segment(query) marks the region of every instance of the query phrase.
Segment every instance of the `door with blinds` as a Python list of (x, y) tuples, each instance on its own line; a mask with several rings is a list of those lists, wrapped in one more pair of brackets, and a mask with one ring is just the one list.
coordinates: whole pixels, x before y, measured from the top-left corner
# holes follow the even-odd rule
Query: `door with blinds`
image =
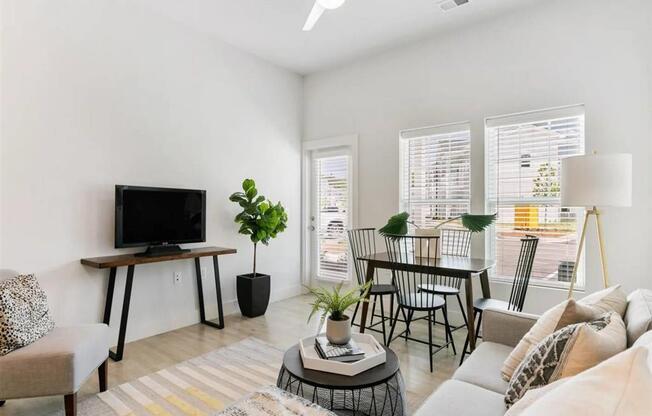
[(310, 226), (311, 236), (310, 243), (311, 275), (319, 280), (339, 282), (349, 281), (351, 270), (351, 264), (348, 243), (347, 231), (352, 225), (352, 159), (349, 150), (345, 148), (340, 149), (312, 151), (311, 160), (312, 173)]

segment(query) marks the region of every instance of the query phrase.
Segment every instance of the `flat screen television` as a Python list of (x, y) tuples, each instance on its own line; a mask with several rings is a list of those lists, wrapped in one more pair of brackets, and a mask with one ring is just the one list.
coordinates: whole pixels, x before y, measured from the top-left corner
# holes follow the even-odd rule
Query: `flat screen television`
[(206, 233), (206, 191), (202, 190), (162, 188), (122, 185), (115, 185), (115, 248), (149, 246), (148, 251), (144, 254), (155, 255), (165, 254), (176, 251), (182, 251), (177, 244), (187, 243), (204, 242)]

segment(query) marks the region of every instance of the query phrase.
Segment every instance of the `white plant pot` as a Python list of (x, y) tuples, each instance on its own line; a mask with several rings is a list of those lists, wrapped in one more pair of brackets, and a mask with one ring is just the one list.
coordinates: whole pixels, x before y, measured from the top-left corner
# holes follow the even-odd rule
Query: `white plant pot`
[[(420, 236), (437, 237), (437, 240), (431, 239), (415, 239), (415, 257), (441, 258), (441, 230), (438, 228), (418, 228), (414, 231), (416, 236)], [(429, 243), (432, 246), (436, 246), (436, 249), (432, 247), (429, 247)]]
[(349, 342), (351, 338), (351, 321), (349, 317), (344, 320), (337, 321), (333, 320), (329, 317), (327, 321), (326, 330), (326, 336), (329, 342), (333, 344), (345, 344)]

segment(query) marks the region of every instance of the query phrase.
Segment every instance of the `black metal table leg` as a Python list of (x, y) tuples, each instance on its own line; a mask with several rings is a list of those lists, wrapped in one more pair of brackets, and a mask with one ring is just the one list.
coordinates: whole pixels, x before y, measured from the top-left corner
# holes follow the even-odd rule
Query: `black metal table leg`
[(200, 259), (198, 256), (195, 260), (195, 264), (197, 284), (199, 302), (200, 314), (200, 322), (203, 323), (206, 321), (205, 314), (205, 309), (203, 289), (202, 276), (200, 263)]
[(135, 266), (133, 265), (128, 266), (125, 289), (122, 311), (119, 333), (117, 348), (115, 353), (110, 350), (109, 355), (110, 358), (115, 361), (121, 361), (123, 357), (124, 349), (129, 310), (133, 279)]
[(109, 275), (109, 279), (107, 289), (107, 293), (106, 297), (104, 314), (103, 321), (106, 325), (110, 325), (110, 319), (115, 285), (116, 273), (117, 269), (118, 268), (114, 267), (110, 269)]
[(198, 290), (200, 298), (200, 310), (201, 322), (206, 325), (219, 329), (224, 329), (224, 319), (220, 278), (218, 256), (213, 256), (213, 261), (215, 282), (218, 314), (217, 323), (206, 319), (205, 314), (203, 295), (203, 287), (200, 281), (201, 279), (201, 272), (198, 259), (196, 259), (196, 268), (198, 279)]

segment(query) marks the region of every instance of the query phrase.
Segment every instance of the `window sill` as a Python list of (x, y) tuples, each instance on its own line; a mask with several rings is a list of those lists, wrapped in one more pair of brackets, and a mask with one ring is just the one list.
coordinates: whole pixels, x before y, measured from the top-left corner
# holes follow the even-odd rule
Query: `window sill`
[[(530, 280), (529, 287), (533, 287), (568, 292), (570, 284), (566, 282), (556, 282), (552, 281), (546, 282), (534, 281)], [(508, 285), (512, 285), (514, 278), (493, 276), (489, 278), (490, 283), (494, 283)], [(574, 288), (574, 292), (579, 293), (585, 293), (585, 286), (578, 286), (577, 283)]]

